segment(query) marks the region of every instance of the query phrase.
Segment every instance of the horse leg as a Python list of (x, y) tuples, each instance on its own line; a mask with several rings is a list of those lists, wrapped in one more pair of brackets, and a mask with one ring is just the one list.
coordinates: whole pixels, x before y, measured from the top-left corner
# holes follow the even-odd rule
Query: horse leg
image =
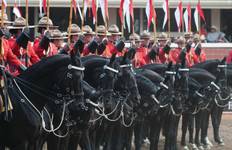
[(177, 147), (177, 139), (178, 129), (178, 125), (180, 117), (175, 116), (171, 115), (169, 117), (169, 125), (168, 130), (166, 127), (165, 131), (166, 129), (165, 135), (166, 133), (165, 138), (165, 150), (175, 150), (179, 149)]
[(182, 131), (181, 144), (182, 146), (186, 146), (186, 138), (185, 140), (188, 125), (189, 118), (187, 117), (189, 117), (187, 113), (184, 113), (182, 116)]
[(87, 150), (91, 150), (91, 145), (89, 137), (89, 130), (87, 130), (83, 132), (81, 139), (81, 145), (82, 149)]
[(150, 144), (150, 150), (158, 150), (159, 137), (160, 137), (161, 126), (162, 126), (160, 121), (156, 118), (155, 118), (154, 122), (152, 119), (150, 122), (150, 132), (149, 139), (151, 143)]
[(222, 139), (219, 134), (219, 129), (221, 121), (222, 111), (223, 113), (223, 108), (220, 108), (215, 105), (214, 109), (212, 109), (213, 111), (211, 113), (212, 124), (213, 126), (214, 136), (215, 142), (216, 142), (220, 145), (224, 145), (224, 143)]
[(81, 133), (77, 134), (73, 135), (75, 134), (70, 135), (68, 147), (68, 150), (76, 150), (78, 146), (78, 142), (79, 143), (81, 137)]
[(143, 132), (143, 123), (145, 122), (141, 121), (136, 121), (135, 125), (134, 126), (134, 135), (135, 141), (134, 139), (135, 146), (135, 150), (140, 150), (141, 149), (143, 134), (142, 136)]
[(194, 122), (194, 115), (190, 114), (188, 115), (189, 117), (188, 129), (189, 133), (189, 143), (193, 144), (194, 143), (193, 138)]
[(131, 150), (132, 148), (131, 149), (132, 145), (132, 141), (133, 131), (133, 127), (130, 127), (128, 130), (127, 134), (126, 138), (127, 137), (125, 142), (125, 146), (126, 150)]
[(202, 124), (202, 111), (201, 111), (195, 115), (195, 126), (196, 124), (195, 129), (195, 142), (198, 147), (202, 146), (201, 145), (200, 142), (200, 132)]
[(202, 118), (203, 116), (202, 120), (201, 135), (201, 141), (203, 144), (203, 145), (207, 146), (208, 145), (207, 138), (208, 129), (209, 121), (209, 117), (210, 113), (206, 110), (204, 110), (202, 114)]

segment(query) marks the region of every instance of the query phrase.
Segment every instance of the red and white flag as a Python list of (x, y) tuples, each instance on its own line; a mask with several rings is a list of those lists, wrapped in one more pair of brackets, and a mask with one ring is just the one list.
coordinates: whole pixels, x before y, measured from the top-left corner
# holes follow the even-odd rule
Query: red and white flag
[(89, 0), (84, 0), (84, 5), (83, 3), (84, 7), (83, 10), (84, 8), (84, 17), (86, 17), (87, 11), (89, 4)]
[[(146, 11), (145, 9), (147, 18), (148, 21), (147, 28), (149, 31), (150, 26), (152, 21), (156, 22), (156, 14), (154, 9), (153, 2), (152, 0), (147, 0)], [(155, 26), (155, 23), (154, 24)]]
[(79, 15), (81, 19), (82, 21), (83, 19), (80, 7), (79, 2), (79, 0), (77, 0), (76, 3), (76, 7), (78, 11)]
[(14, 4), (13, 13), (16, 15), (14, 16), (21, 17), (21, 13), (17, 5), (17, 4), (16, 0), (15, 0)]
[(92, 0), (92, 8), (93, 20), (93, 24), (95, 24), (97, 19), (97, 8), (98, 10), (97, 4), (98, 6), (97, 0)]
[(6, 0), (2, 0), (1, 4), (2, 2), (5, 8), (6, 6), (7, 8), (7, 1)]
[(46, 15), (47, 9), (47, 1), (45, 0), (40, 0), (40, 9), (39, 7), (40, 13), (40, 17), (42, 17), (45, 13)]
[(134, 29), (134, 11), (133, 4), (133, 0), (130, 0), (129, 9), (130, 14), (131, 18), (131, 23), (132, 21), (131, 25), (132, 23), (132, 32), (135, 32), (133, 31)]
[[(77, 15), (77, 4), (76, 0), (72, 0), (72, 8), (74, 9), (74, 13), (76, 17)], [(71, 9), (71, 8), (70, 7), (70, 9)]]
[[(126, 22), (128, 29), (129, 33), (131, 31), (130, 24), (130, 0), (125, 0), (123, 6), (123, 16), (126, 16)], [(124, 22), (124, 26), (125, 28), (125, 24)]]
[(194, 18), (197, 30), (198, 32), (199, 30), (199, 15), (201, 20), (202, 19), (205, 23), (206, 22), (205, 19), (204, 13), (201, 7), (200, 1), (199, 0), (194, 13)]
[(101, 8), (101, 12), (103, 17), (103, 19), (105, 23), (109, 20), (108, 9), (108, 0), (100, 0), (99, 3)]
[(186, 32), (191, 32), (191, 7), (190, 3), (188, 4), (183, 16), (184, 16), (184, 20), (185, 28)]
[(123, 12), (124, 0), (121, 0), (120, 2), (119, 15), (121, 23), (122, 25), (124, 22), (124, 16)]
[(180, 32), (182, 26), (183, 14), (183, 12), (182, 1), (180, 1), (175, 11), (175, 18), (177, 25), (177, 26)]
[(169, 11), (168, 13), (169, 9), (169, 4), (168, 0), (164, 0), (163, 5), (163, 10), (165, 14), (164, 17), (163, 25), (162, 28), (164, 29), (166, 24), (169, 19), (168, 17)]

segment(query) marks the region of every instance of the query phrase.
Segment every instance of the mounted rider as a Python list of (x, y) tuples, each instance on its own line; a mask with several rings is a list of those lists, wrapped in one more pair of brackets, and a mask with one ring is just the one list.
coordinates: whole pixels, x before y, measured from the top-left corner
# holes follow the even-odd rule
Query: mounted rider
[[(25, 66), (28, 67), (35, 63), (36, 63), (40, 60), (38, 56), (35, 53), (33, 47), (33, 43), (29, 41), (31, 40), (30, 33), (30, 29), (28, 28), (33, 28), (33, 26), (26, 26), (26, 21), (23, 17), (19, 17), (14, 21), (13, 26), (9, 26), (8, 28), (11, 34), (12, 35), (8, 41), (9, 41), (9, 45), (12, 51)], [(17, 75), (19, 74), (15, 68), (14, 66), (10, 66), (11, 72), (15, 72), (13, 73)]]
[(56, 54), (57, 54), (57, 49), (53, 43), (50, 43), (50, 30), (51, 30), (58, 27), (54, 26), (53, 27), (53, 23), (51, 19), (47, 17), (42, 17), (39, 21), (37, 28), (38, 28), (38, 32), (41, 34), (34, 40), (34, 45), (33, 47), (35, 51), (39, 58), (47, 57), (48, 56), (52, 56)]
[(115, 52), (117, 57), (122, 56), (124, 55), (125, 51), (124, 49), (125, 45), (124, 41), (121, 39), (120, 38), (122, 34), (119, 30), (118, 26), (114, 24), (109, 27), (108, 32), (111, 34), (108, 37), (108, 42), (106, 46), (106, 50), (104, 51), (103, 56), (108, 57), (106, 58), (110, 58), (112, 56)]

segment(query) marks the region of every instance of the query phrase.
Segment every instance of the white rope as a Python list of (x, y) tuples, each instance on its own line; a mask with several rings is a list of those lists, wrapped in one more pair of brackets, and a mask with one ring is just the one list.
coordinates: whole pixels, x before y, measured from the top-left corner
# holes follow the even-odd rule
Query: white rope
[(173, 71), (165, 71), (165, 74), (171, 75), (175, 75), (177, 73)]
[(179, 68), (178, 71), (181, 72), (189, 72), (189, 68)]
[(156, 98), (154, 94), (152, 94), (151, 97), (157, 104), (161, 104), (160, 103), (157, 98)]
[[(13, 80), (14, 82), (19, 91), (28, 102), (36, 111), (39, 115), (41, 118), (41, 123), (44, 130), (49, 133), (53, 132), (54, 135), (58, 137), (60, 137), (60, 135), (58, 135), (54, 132), (60, 128), (58, 125), (59, 128), (56, 128), (56, 130), (54, 130), (54, 127), (51, 120), (53, 120), (50, 116), (49, 114), (49, 121), (51, 129), (49, 130), (50, 129), (46, 129), (46, 124), (44, 120), (43, 114), (41, 113), (40, 112), (36, 107), (27, 97), (21, 89), (15, 80), (14, 78)], [(62, 123), (59, 124), (62, 124), (64, 120), (64, 118), (63, 116)], [(64, 106), (65, 108), (65, 104), (64, 102)], [(62, 109), (65, 110), (65, 109), (66, 108)], [(64, 114), (64, 111), (63, 112)]]
[(211, 85), (212, 85), (218, 90), (220, 90), (220, 88), (216, 83), (212, 82), (211, 81)]
[(214, 100), (217, 106), (221, 108), (223, 108), (229, 105), (228, 104), (228, 103), (224, 105), (219, 104), (217, 99), (215, 95), (215, 97)]

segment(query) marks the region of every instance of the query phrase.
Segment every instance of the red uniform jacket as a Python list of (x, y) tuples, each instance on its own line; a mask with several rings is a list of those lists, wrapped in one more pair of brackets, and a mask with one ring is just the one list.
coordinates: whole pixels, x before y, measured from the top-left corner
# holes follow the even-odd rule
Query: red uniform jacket
[(18, 68), (21, 64), (22, 66), (22, 64), (18, 58), (13, 54), (9, 46), (9, 43), (6, 39), (2, 38), (3, 45), (4, 55), (4, 59), (3, 57), (4, 61), (5, 61), (14, 66)]
[[(176, 48), (172, 50), (169, 52), (169, 61), (172, 61), (173, 63), (174, 64), (181, 63), (179, 57), (180, 54), (182, 49), (180, 48)], [(189, 58), (189, 54), (187, 52), (186, 57), (186, 64), (188, 67), (192, 66), (190, 64)]]
[(227, 58), (226, 62), (229, 64), (232, 63), (232, 50), (231, 50), (228, 55)]
[(136, 52), (135, 57), (133, 61), (135, 67), (140, 67), (149, 63), (150, 61), (148, 55), (148, 49), (144, 47), (140, 47), (136, 49)]
[[(16, 39), (12, 37), (12, 38), (9, 39), (9, 43), (10, 47), (11, 48), (13, 53), (18, 57), (23, 64), (25, 64), (26, 49), (20, 48), (20, 46), (16, 43)], [(28, 51), (28, 56), (29, 60), (28, 61), (28, 65), (30, 66), (35, 63), (39, 61), (40, 60), (38, 56), (35, 53), (33, 49), (32, 43), (30, 42), (29, 41), (27, 49)]]
[(200, 56), (196, 55), (195, 50), (195, 48), (191, 48), (191, 49), (187, 56), (188, 58), (190, 68), (192, 65), (206, 61), (206, 54), (204, 50), (201, 50), (201, 52)]
[(33, 48), (38, 57), (40, 58), (56, 55), (58, 53), (58, 49), (57, 48), (53, 43), (49, 43), (49, 47), (47, 51), (46, 52), (43, 48), (42, 49), (39, 45), (41, 38), (42, 37), (39, 37), (35, 39), (34, 43)]
[(159, 62), (165, 64), (163, 63), (167, 63), (169, 61), (168, 58), (168, 54), (165, 53), (163, 49), (163, 48), (160, 47), (159, 52)]

